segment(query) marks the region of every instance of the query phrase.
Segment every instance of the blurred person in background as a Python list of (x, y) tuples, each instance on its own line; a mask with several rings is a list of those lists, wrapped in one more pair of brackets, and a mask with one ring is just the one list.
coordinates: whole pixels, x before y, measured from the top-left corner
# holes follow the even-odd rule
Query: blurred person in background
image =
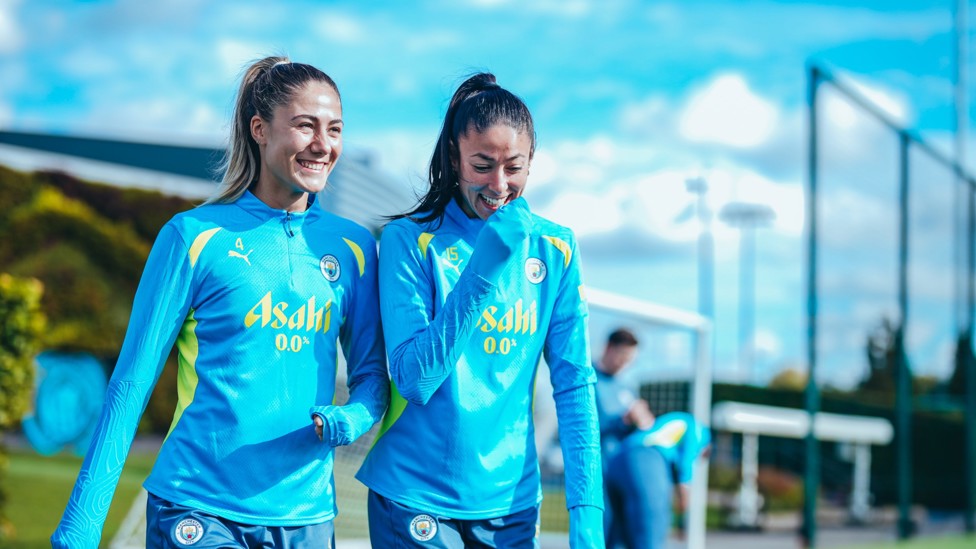
[[(135, 297), (129, 325), (96, 431), (63, 516), (51, 539), (54, 548), (97, 548), (105, 519), (141, 415), (174, 343), (179, 353), (178, 402), (172, 425), (144, 487), (148, 490), (146, 546), (150, 548), (195, 547), (332, 547), (334, 540), (333, 520), (337, 511), (332, 479), (334, 447), (352, 442), (382, 417), (389, 399), (379, 314), (375, 241), (366, 229), (315, 206), (316, 194), (323, 189), (342, 151), (342, 107), (337, 85), (322, 70), (281, 57), (266, 57), (247, 68), (238, 93), (221, 190), (204, 205), (176, 216), (160, 229)], [(337, 345), (340, 341), (347, 363), (350, 400), (344, 406), (332, 406), (336, 380)]]
[[(593, 364), (597, 374), (596, 398), (600, 429), (602, 459), (605, 481), (610, 459), (616, 454), (623, 439), (637, 430), (651, 428), (655, 419), (647, 402), (639, 397), (637, 389), (620, 375), (630, 367), (637, 356), (639, 343), (635, 334), (627, 328), (621, 327), (610, 332), (600, 358)], [(611, 500), (605, 484), (606, 497), (604, 520), (607, 547), (615, 547), (622, 536), (622, 523), (617, 519), (622, 510), (620, 502)]]
[(614, 503), (614, 523), (619, 526), (620, 538), (611, 541), (629, 549), (666, 549), (673, 522), (673, 507), (680, 513), (679, 532), (683, 537), (685, 513), (689, 502), (689, 488), (693, 475), (695, 462), (710, 451), (711, 432), (686, 412), (672, 412), (657, 417), (650, 428), (637, 430), (623, 439), (617, 451), (609, 460), (606, 467), (606, 487), (608, 500)]
[(583, 290), (578, 249), (572, 231), (531, 213), (523, 197), (535, 148), (535, 133), (531, 114), (522, 100), (497, 84), (494, 75), (481, 72), (463, 82), (452, 97), (430, 164), (429, 190), (412, 211), (395, 217), (385, 228), (380, 247), (380, 293), (386, 343), (393, 386), (391, 406), (376, 441), (357, 476), (370, 490), (367, 503), (372, 547), (480, 547), (533, 548), (539, 546), (540, 473), (533, 432), (533, 395), (538, 363), (543, 355), (550, 369), (564, 459), (571, 548), (603, 547), (602, 511), (603, 501), (597, 418), (587, 332), (588, 310)]
[(635, 430), (648, 428), (654, 423), (654, 416), (647, 402), (639, 397), (637, 389), (630, 383), (618, 376), (630, 367), (637, 356), (639, 341), (633, 332), (626, 328), (618, 328), (609, 334), (601, 357), (594, 363), (597, 377), (596, 394), (600, 425), (601, 443), (604, 459), (613, 453), (619, 445), (620, 441)]

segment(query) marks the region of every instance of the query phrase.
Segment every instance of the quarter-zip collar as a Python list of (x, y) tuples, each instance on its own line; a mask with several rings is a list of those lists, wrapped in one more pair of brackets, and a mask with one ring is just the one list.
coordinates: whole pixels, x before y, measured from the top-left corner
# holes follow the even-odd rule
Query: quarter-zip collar
[(464, 233), (477, 234), (486, 222), (479, 217), (470, 218), (461, 208), (458, 204), (456, 199), (452, 199), (445, 208), (445, 216), (454, 224), (462, 229)]
[(288, 236), (294, 236), (307, 220), (317, 218), (320, 214), (320, 208), (315, 206), (316, 194), (309, 194), (306, 211), (290, 212), (286, 210), (273, 208), (267, 205), (248, 190), (235, 203), (250, 214), (263, 221), (278, 220), (282, 225), (284, 230)]

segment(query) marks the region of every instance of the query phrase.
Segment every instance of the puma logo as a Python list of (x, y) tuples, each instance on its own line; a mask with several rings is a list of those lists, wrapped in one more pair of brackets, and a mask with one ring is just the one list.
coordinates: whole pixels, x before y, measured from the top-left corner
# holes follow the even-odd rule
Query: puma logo
[(250, 267), (251, 265), (249, 260), (249, 256), (253, 251), (253, 249), (247, 252), (246, 254), (242, 254), (234, 250), (228, 250), (228, 257), (235, 257), (243, 259)]
[(452, 269), (460, 276), (460, 274), (459, 265), (456, 265), (446, 258), (441, 258), (441, 261), (443, 265)]

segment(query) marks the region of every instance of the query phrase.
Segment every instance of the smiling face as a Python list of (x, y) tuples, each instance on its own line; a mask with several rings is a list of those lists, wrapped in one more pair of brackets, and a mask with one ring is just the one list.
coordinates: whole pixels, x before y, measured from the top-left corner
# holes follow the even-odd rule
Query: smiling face
[(335, 90), (325, 82), (313, 81), (296, 91), (290, 102), (276, 107), (271, 121), (256, 115), (251, 119), (251, 132), (261, 151), (259, 179), (253, 193), (270, 206), (292, 211), (306, 209), (307, 193), (316, 193), (322, 190), (342, 151), (342, 113), (340, 100)]
[(505, 123), (498, 123), (481, 132), (469, 127), (468, 131), (460, 135), (452, 163), (457, 174), (462, 208), (469, 217), (487, 219), (503, 205), (517, 198), (524, 191), (531, 161), (531, 138), (526, 132), (517, 130)]

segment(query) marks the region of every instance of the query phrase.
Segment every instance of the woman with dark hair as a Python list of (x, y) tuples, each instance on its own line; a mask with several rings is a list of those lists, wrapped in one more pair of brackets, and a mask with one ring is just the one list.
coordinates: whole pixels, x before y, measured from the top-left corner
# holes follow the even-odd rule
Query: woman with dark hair
[(384, 230), (380, 251), (380, 294), (393, 397), (376, 442), (357, 476), (370, 488), (368, 503), (372, 547), (538, 547), (539, 507), (542, 497), (533, 423), (533, 397), (538, 364), (543, 355), (550, 369), (566, 471), (566, 501), (570, 517), (571, 547), (603, 547), (602, 488), (599, 440), (587, 330), (588, 309), (584, 296), (575, 237), (570, 230), (531, 213), (522, 197), (536, 145), (532, 116), (523, 101), (497, 84), (493, 75), (485, 73), (469, 77), (453, 95), (430, 165), (429, 190), (414, 210), (396, 217)]
[[(145, 485), (148, 492), (146, 547), (332, 547), (336, 509), (332, 475), (334, 447), (352, 442), (380, 419), (388, 403), (388, 385), (379, 320), (375, 241), (366, 229), (315, 206), (316, 193), (322, 190), (342, 151), (342, 107), (336, 83), (317, 67), (270, 56), (249, 66), (240, 86), (221, 190), (203, 206), (177, 215), (161, 229), (149, 257), (135, 297), (130, 323), (91, 444), (61, 522), (50, 540), (54, 548), (93, 549), (98, 546), (107, 513), (140, 417), (174, 343), (178, 350), (178, 401), (172, 424)], [(351, 399), (344, 406), (332, 406), (336, 381), (337, 345), (340, 341), (346, 359)]]

